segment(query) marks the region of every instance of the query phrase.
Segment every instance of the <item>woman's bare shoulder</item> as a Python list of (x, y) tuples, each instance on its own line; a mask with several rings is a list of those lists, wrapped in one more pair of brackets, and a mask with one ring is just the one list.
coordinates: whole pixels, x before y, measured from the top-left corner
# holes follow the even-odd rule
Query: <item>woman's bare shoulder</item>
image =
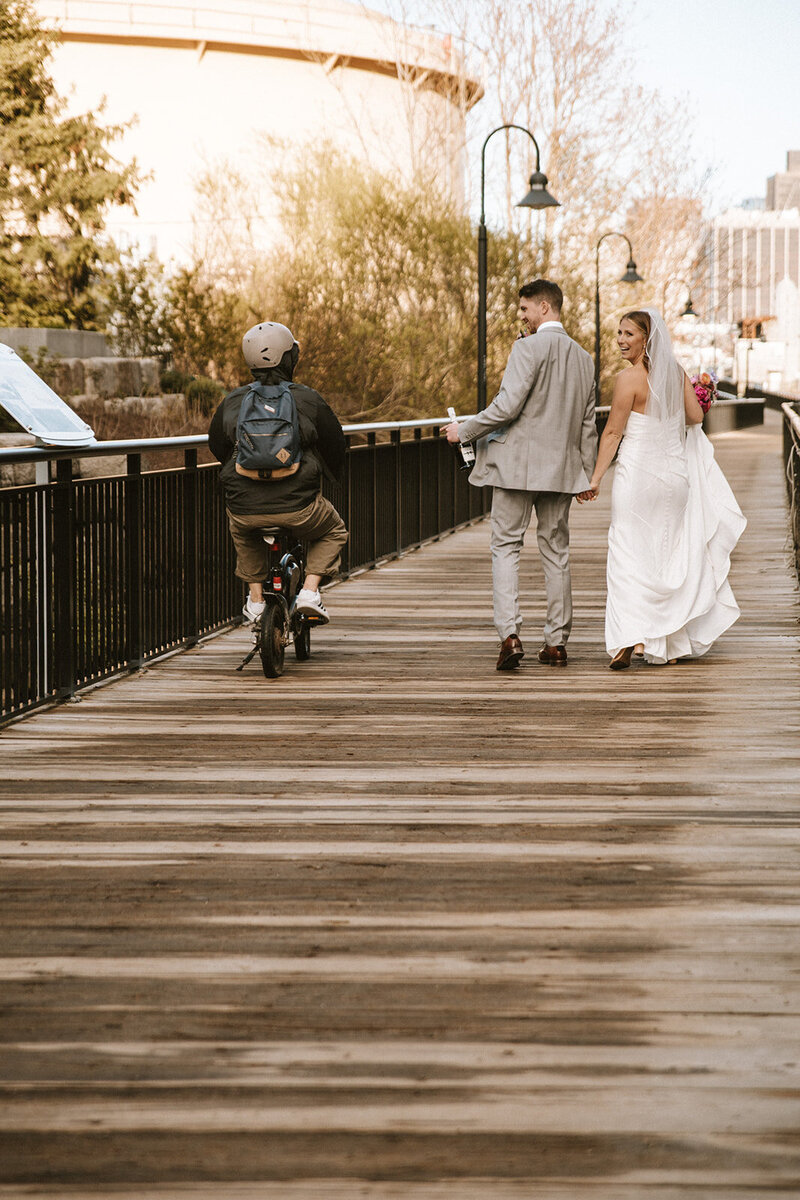
[(616, 375), (614, 391), (626, 396), (630, 395), (637, 397), (642, 394), (647, 395), (648, 385), (648, 379), (646, 369), (640, 364), (633, 366), (626, 366)]

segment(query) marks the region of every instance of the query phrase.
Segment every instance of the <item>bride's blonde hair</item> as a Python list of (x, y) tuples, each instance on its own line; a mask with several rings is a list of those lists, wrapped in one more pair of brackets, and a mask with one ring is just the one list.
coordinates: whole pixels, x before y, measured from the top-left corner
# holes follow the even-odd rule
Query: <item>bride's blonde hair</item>
[(649, 372), (651, 364), (647, 351), (647, 344), (650, 338), (652, 329), (650, 316), (647, 312), (640, 310), (634, 310), (626, 313), (619, 319), (623, 320), (627, 320), (634, 324), (645, 336), (645, 349), (643, 361), (645, 369)]

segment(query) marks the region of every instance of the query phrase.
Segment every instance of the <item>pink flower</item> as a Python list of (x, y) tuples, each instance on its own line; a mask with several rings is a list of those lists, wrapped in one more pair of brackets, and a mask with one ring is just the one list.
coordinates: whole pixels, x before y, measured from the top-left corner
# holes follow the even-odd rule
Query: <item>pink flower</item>
[(717, 394), (716, 389), (716, 379), (713, 372), (702, 372), (690, 378), (698, 401), (706, 414), (716, 399)]

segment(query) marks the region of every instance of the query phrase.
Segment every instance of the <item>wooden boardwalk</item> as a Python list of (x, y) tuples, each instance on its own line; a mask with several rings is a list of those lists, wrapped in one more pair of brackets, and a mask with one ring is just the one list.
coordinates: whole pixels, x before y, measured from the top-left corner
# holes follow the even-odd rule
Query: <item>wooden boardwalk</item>
[(525, 568), (528, 655), (518, 675), (495, 673), (486, 525), (473, 528), (331, 590), (333, 625), (317, 634), (310, 664), (289, 663), (282, 681), (266, 682), (256, 664), (236, 675), (247, 638), (240, 630), (9, 729), (0, 736), (2, 842), (0, 1195), (244, 1200), (687, 1200), (796, 1199), (800, 1193), (800, 831), (798, 595), (789, 569), (778, 427), (772, 416), (766, 428), (717, 438), (717, 454), (750, 520), (732, 575), (744, 617), (704, 661), (611, 674), (601, 644), (608, 497), (572, 515), (576, 621), (568, 669), (540, 668), (541, 576), (533, 547)]

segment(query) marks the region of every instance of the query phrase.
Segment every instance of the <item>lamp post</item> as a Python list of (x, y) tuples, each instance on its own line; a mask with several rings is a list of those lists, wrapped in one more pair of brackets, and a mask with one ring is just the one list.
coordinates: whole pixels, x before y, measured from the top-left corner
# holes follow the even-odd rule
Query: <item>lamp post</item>
[(745, 353), (745, 379), (744, 396), (747, 397), (749, 391), (750, 383), (749, 384), (750, 376), (749, 360), (753, 347), (753, 339), (749, 338)]
[(600, 402), (600, 379), (601, 359), (600, 336), (600, 301), (599, 270), (600, 248), (603, 241), (610, 236), (621, 237), (626, 241), (629, 249), (629, 258), (625, 274), (621, 278), (619, 282), (632, 283), (643, 282), (642, 277), (638, 274), (633, 256), (631, 241), (625, 234), (617, 231), (608, 231), (599, 237), (596, 247), (596, 277), (595, 300), (595, 401), (598, 406)]
[(487, 299), (487, 231), (485, 221), (485, 154), (487, 145), (492, 136), (502, 130), (517, 129), (529, 136), (536, 150), (536, 169), (530, 177), (530, 190), (517, 206), (538, 209), (560, 205), (547, 190), (547, 179), (540, 169), (540, 152), (535, 137), (527, 128), (513, 124), (505, 124), (491, 131), (483, 143), (481, 154), (481, 209), (478, 236), (478, 359), (477, 382), (477, 411), (483, 411), (486, 406)]
[[(690, 316), (699, 324), (700, 318), (693, 306), (691, 291), (691, 286), (685, 279), (678, 277), (667, 279), (662, 288), (662, 313), (666, 321), (667, 294), (670, 284), (683, 285), (687, 291), (687, 298), (685, 306), (679, 315), (679, 320)], [(681, 340), (688, 344), (691, 340), (692, 354), (693, 360), (697, 362), (697, 372), (703, 371), (703, 333), (698, 334), (696, 325), (695, 327), (695, 335), (690, 339), (681, 336)]]
[(680, 314), (680, 318), (689, 316), (696, 317), (698, 316), (693, 307), (691, 291), (691, 286), (687, 281), (681, 278), (667, 280), (662, 289), (662, 309), (666, 318), (666, 297), (668, 288), (672, 283), (681, 284), (687, 288), (687, 299), (686, 304), (683, 310)]

